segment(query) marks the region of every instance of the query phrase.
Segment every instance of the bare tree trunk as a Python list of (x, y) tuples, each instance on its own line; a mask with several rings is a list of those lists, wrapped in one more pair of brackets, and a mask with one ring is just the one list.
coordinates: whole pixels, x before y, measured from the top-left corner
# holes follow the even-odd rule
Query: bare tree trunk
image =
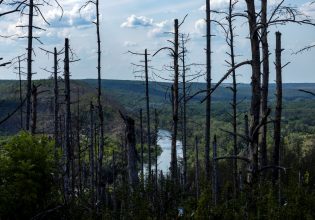
[(186, 150), (187, 146), (187, 117), (186, 112), (187, 108), (186, 103), (187, 105), (186, 96), (186, 65), (185, 61), (186, 55), (186, 51), (184, 39), (184, 36), (182, 36), (182, 48), (183, 46), (182, 53), (182, 72), (183, 98), (183, 141), (182, 145), (183, 149), (183, 170), (184, 182), (184, 186), (186, 186), (187, 180), (187, 155)]
[(199, 138), (195, 137), (195, 180), (196, 194), (196, 198), (197, 202), (199, 199), (199, 195), (200, 191), (199, 186), (199, 154), (198, 143), (198, 139)]
[(33, 84), (32, 89), (32, 119), (31, 130), (31, 134), (34, 135), (36, 131), (37, 123), (37, 99), (38, 91), (37, 93), (38, 87)]
[(80, 132), (81, 128), (80, 113), (80, 91), (78, 87), (77, 96), (77, 131), (77, 138), (78, 162), (78, 177), (79, 185), (78, 189), (79, 195), (82, 191), (82, 169), (81, 152), (81, 145)]
[(261, 64), (260, 59), (259, 36), (257, 27), (255, 7), (255, 1), (250, 0), (246, 0), (250, 36), (252, 57), (252, 83), (251, 81), (252, 89), (251, 112), (251, 117), (250, 136), (252, 136), (252, 140), (249, 148), (249, 156), (251, 163), (249, 168), (252, 172), (251, 173), (252, 175), (248, 178), (250, 182), (254, 182), (257, 180), (258, 160), (258, 141), (259, 137), (258, 132), (254, 132), (259, 124), (260, 116), (261, 92), (261, 79), (260, 68)]
[(55, 159), (57, 159), (57, 148), (58, 148), (60, 143), (59, 140), (59, 100), (59, 96), (58, 77), (58, 57), (57, 50), (58, 49), (54, 48), (54, 131), (55, 149)]
[[(233, 112), (233, 119), (232, 123), (233, 129), (233, 155), (236, 156), (238, 155), (237, 130), (237, 90), (236, 73), (235, 69), (234, 69), (232, 73), (233, 81), (233, 88), (232, 86), (233, 98), (232, 104)], [(229, 28), (230, 37), (229, 44), (230, 48), (231, 68), (235, 67), (235, 63), (234, 42), (234, 37), (233, 16), (233, 10), (234, 4), (232, 0), (230, 0), (229, 5), (229, 14), (228, 18)], [(236, 198), (237, 191), (238, 185), (238, 173), (237, 160), (236, 158), (233, 162), (233, 171), (234, 177), (233, 181), (234, 185), (234, 198)]]
[[(261, 3), (261, 22), (263, 27), (261, 31), (262, 52), (263, 56), (263, 72), (262, 77), (263, 75), (262, 90), (261, 88), (262, 94), (262, 99), (261, 103), (262, 111), (262, 115), (266, 115), (268, 108), (269, 76), (269, 50), (268, 40), (267, 7), (267, 0), (262, 0)], [(263, 167), (267, 166), (268, 161), (267, 154), (267, 141), (266, 143), (267, 135), (267, 126), (265, 123), (262, 128), (262, 133), (260, 146), (261, 156), (261, 167)]]
[(19, 55), (18, 60), (18, 66), (19, 82), (19, 95), (21, 108), (20, 109), (20, 126), (22, 130), (23, 128), (23, 105), (22, 90), (22, 86), (21, 71), (21, 60)]
[(143, 132), (143, 120), (142, 109), (140, 109), (140, 137), (141, 153), (141, 180), (143, 184), (143, 188), (144, 186), (144, 149)]
[(31, 101), (32, 81), (32, 66), (33, 42), (33, 17), (34, 5), (33, 0), (29, 0), (29, 5), (28, 24), (28, 39), (27, 58), (27, 92), (26, 111), (26, 130), (30, 130), (31, 107)]
[(213, 142), (213, 184), (212, 182), (213, 188), (213, 201), (214, 205), (217, 205), (218, 195), (218, 188), (217, 171), (217, 160), (216, 162), (217, 154), (217, 139), (215, 134)]
[[(281, 44), (281, 34), (280, 32), (276, 32), (276, 63), (275, 61), (276, 67), (276, 107), (275, 112), (274, 133), (274, 151), (273, 156), (274, 162), (274, 166), (280, 166), (280, 158), (281, 136), (281, 125), (282, 103), (282, 72), (281, 55), (282, 51)], [(274, 184), (278, 183), (278, 197), (280, 203), (280, 173), (279, 169), (274, 169), (273, 176), (273, 182)]]
[(207, 66), (206, 71), (207, 89), (206, 110), (206, 117), (205, 138), (205, 165), (206, 177), (209, 182), (211, 178), (210, 173), (210, 150), (211, 124), (211, 96), (210, 92), (211, 88), (211, 19), (210, 0), (206, 0), (206, 15), (207, 33), (206, 40), (207, 38), (206, 60)]
[(96, 0), (96, 24), (97, 34), (98, 62), (97, 71), (98, 69), (98, 100), (99, 116), (100, 128), (100, 132), (99, 139), (100, 137), (99, 143), (100, 141), (99, 148), (98, 169), (98, 177), (99, 175), (98, 182), (97, 192), (99, 199), (103, 199), (99, 197), (101, 197), (103, 193), (103, 189), (101, 188), (102, 182), (101, 184), (102, 177), (101, 179), (102, 173), (103, 152), (104, 150), (104, 122), (103, 107), (101, 101), (102, 92), (101, 87), (101, 81), (102, 83), (101, 76), (101, 50), (100, 29), (100, 25), (99, 4), (99, 0)]
[(145, 94), (146, 92), (146, 104), (147, 122), (147, 137), (148, 155), (148, 175), (149, 181), (151, 184), (151, 165), (152, 167), (151, 160), (151, 140), (150, 123), (150, 109), (149, 92), (149, 88), (148, 71), (148, 57), (147, 48), (145, 51), (145, 73), (146, 89)]
[(154, 114), (155, 112), (155, 136), (154, 140), (155, 148), (155, 189), (156, 197), (157, 197), (158, 181), (158, 142), (157, 144), (158, 140), (158, 126), (159, 122), (157, 110), (155, 108)]
[(89, 137), (90, 141), (89, 145), (90, 163), (90, 181), (91, 201), (92, 207), (94, 210), (95, 202), (95, 188), (94, 190), (95, 185), (94, 166), (95, 166), (94, 161), (94, 117), (93, 113), (94, 109), (92, 102), (90, 104), (90, 129), (89, 127), (90, 132)]
[[(72, 153), (71, 142), (71, 111), (70, 107), (71, 103), (70, 94), (70, 77), (69, 62), (70, 64), (69, 57), (69, 41), (66, 37), (65, 42), (65, 51), (64, 70), (65, 90), (66, 113), (66, 119), (65, 124), (66, 122), (65, 135), (65, 145), (67, 153), (67, 160), (66, 171), (68, 179), (69, 180), (70, 180), (71, 168), (71, 163), (73, 159), (72, 157), (73, 151)], [(72, 194), (74, 191), (74, 179), (72, 178), (71, 177), (72, 181)]]
[(179, 53), (178, 54), (179, 46), (179, 34), (178, 30), (179, 28), (177, 19), (175, 19), (174, 24), (175, 33), (174, 38), (174, 48), (175, 46), (174, 55), (174, 72), (173, 97), (174, 97), (173, 104), (174, 108), (173, 115), (173, 130), (172, 134), (171, 153), (171, 174), (173, 182), (177, 181), (178, 176), (177, 175), (177, 151), (176, 146), (178, 127), (178, 103), (179, 105), (178, 99), (179, 101), (178, 95), (178, 91), (179, 71), (179, 67), (178, 63)]
[(133, 192), (134, 191), (135, 191), (139, 181), (138, 179), (138, 175), (136, 163), (137, 163), (136, 154), (136, 147), (135, 128), (135, 123), (133, 119), (131, 117), (124, 115), (121, 112), (121, 115), (125, 123), (126, 129), (127, 148), (128, 154), (127, 152), (128, 168), (129, 184)]

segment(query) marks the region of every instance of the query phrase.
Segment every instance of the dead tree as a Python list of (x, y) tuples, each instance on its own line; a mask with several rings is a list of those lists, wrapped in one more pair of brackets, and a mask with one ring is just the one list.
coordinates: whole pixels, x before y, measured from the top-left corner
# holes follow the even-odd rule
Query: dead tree
[(37, 103), (38, 99), (37, 101), (38, 91), (38, 86), (35, 86), (33, 83), (32, 88), (32, 119), (31, 130), (31, 134), (33, 134), (34, 135), (36, 131), (37, 123)]
[(159, 120), (158, 116), (157, 109), (154, 109), (154, 116), (155, 114), (154, 120), (155, 118), (154, 127), (154, 138), (155, 154), (155, 189), (156, 195), (157, 197), (158, 180), (158, 132)]
[(174, 84), (173, 82), (174, 90), (174, 96), (173, 104), (174, 108), (173, 117), (173, 124), (172, 141), (171, 162), (171, 172), (173, 181), (177, 181), (177, 145), (176, 147), (178, 128), (178, 113), (179, 107), (178, 109), (179, 101), (178, 85), (179, 83), (179, 63), (178, 65), (179, 59), (179, 28), (178, 19), (175, 19), (174, 24), (174, 32), (175, 30), (174, 39)]
[(65, 114), (66, 112), (65, 121), (65, 149), (67, 153), (66, 168), (66, 173), (68, 180), (72, 179), (72, 191), (74, 194), (74, 179), (70, 177), (71, 173), (71, 169), (74, 175), (74, 170), (72, 170), (73, 167), (74, 169), (73, 162), (73, 152), (71, 144), (71, 103), (70, 92), (71, 94), (70, 85), (70, 70), (69, 65), (70, 61), (69, 56), (69, 41), (67, 37), (65, 40), (65, 49), (64, 70), (65, 91), (65, 104), (66, 102), (65, 109)]
[(217, 139), (215, 134), (213, 142), (213, 178), (212, 185), (213, 189), (212, 193), (213, 195), (213, 202), (215, 206), (217, 205), (218, 197), (218, 185), (217, 162)]
[(198, 139), (199, 138), (195, 137), (195, 179), (196, 195), (196, 201), (200, 200), (199, 199), (199, 195), (200, 191), (199, 186), (199, 177), (200, 179), (199, 174), (200, 174), (199, 169), (199, 154), (198, 143)]
[[(268, 109), (268, 104), (269, 82), (269, 49), (268, 40), (267, 7), (267, 0), (262, 0), (261, 3), (261, 23), (262, 27), (261, 32), (261, 41), (262, 45), (263, 65), (262, 82), (261, 95), (261, 101), (262, 115), (265, 115)], [(262, 167), (266, 166), (268, 162), (267, 159), (267, 141), (266, 143), (267, 135), (267, 125), (263, 125), (262, 129), (262, 133), (260, 146), (261, 158), (261, 165)]]
[(148, 175), (149, 181), (151, 184), (151, 140), (150, 123), (150, 108), (149, 91), (148, 73), (148, 53), (146, 48), (145, 53), (145, 75), (146, 89), (145, 94), (146, 92), (146, 104), (147, 122), (147, 138), (148, 156)]
[(58, 148), (60, 143), (59, 140), (59, 95), (58, 76), (58, 55), (57, 50), (58, 49), (54, 48), (54, 78), (53, 76), (54, 82), (54, 130), (55, 148), (55, 159), (57, 156), (57, 148)]
[[(146, 48), (144, 53), (138, 53), (130, 51), (128, 51), (129, 53), (133, 55), (144, 56), (144, 61), (140, 61), (145, 63), (143, 64), (145, 65), (133, 64), (132, 65), (137, 67), (144, 68), (145, 91), (146, 108), (147, 124), (147, 138), (148, 158), (148, 177), (150, 184), (151, 182), (151, 174), (152, 174), (151, 170), (152, 166), (151, 145), (152, 144), (151, 137), (151, 126), (150, 107), (150, 101), (149, 82), (149, 63), (148, 56), (150, 55), (147, 50)], [(143, 72), (143, 70), (138, 70), (140, 71), (134, 71), (137, 72)]]
[(182, 64), (182, 88), (183, 98), (182, 96), (183, 104), (183, 115), (182, 119), (183, 129), (182, 133), (183, 137), (182, 147), (183, 149), (183, 170), (184, 186), (186, 186), (187, 180), (187, 101), (186, 94), (187, 96), (186, 85), (186, 49), (185, 44), (184, 35), (182, 35), (181, 44), (182, 42), (182, 52), (181, 50), (182, 56), (182, 60), (181, 58)]
[(129, 184), (131, 188), (132, 191), (135, 191), (139, 181), (138, 179), (137, 164), (136, 147), (135, 128), (135, 124), (134, 119), (126, 115), (124, 115), (120, 112), (121, 117), (124, 121), (126, 128), (127, 149), (128, 171), (128, 176)]
[[(28, 0), (24, 0), (24, 1), (17, 2), (13, 2), (9, 4), (13, 6), (13, 8), (7, 11), (2, 12), (0, 13), (0, 17), (10, 14), (18, 12), (20, 12), (22, 8), (27, 1)], [(4, 3), (4, 0), (0, 0), (0, 5)]]
[(94, 113), (93, 115), (94, 107), (91, 101), (90, 106), (90, 118), (89, 137), (89, 147), (90, 173), (90, 183), (91, 203), (93, 210), (95, 206), (95, 166), (94, 160), (95, 162), (94, 151)]
[(246, 0), (247, 8), (247, 13), (249, 28), (251, 48), (252, 64), (251, 62), (252, 68), (252, 79), (251, 83), (252, 89), (252, 95), (250, 112), (251, 116), (250, 135), (253, 139), (250, 145), (249, 150), (249, 154), (251, 162), (249, 169), (252, 171), (251, 174), (253, 176), (249, 177), (251, 181), (255, 182), (257, 176), (258, 166), (258, 144), (259, 134), (255, 131), (259, 125), (260, 119), (261, 95), (261, 77), (260, 68), (261, 64), (260, 55), (260, 47), (259, 34), (257, 28), (257, 24), (255, 8), (255, 1), (250, 0)]
[(27, 93), (26, 112), (26, 130), (29, 130), (30, 123), (31, 103), (31, 92), (32, 76), (33, 72), (32, 71), (32, 66), (33, 42), (33, 18), (34, 8), (34, 4), (33, 0), (29, 0), (29, 5), (28, 24), (28, 38), (27, 57)]
[(207, 64), (206, 71), (207, 90), (206, 107), (206, 119), (205, 124), (206, 122), (205, 133), (205, 165), (206, 177), (208, 181), (211, 179), (210, 172), (210, 150), (211, 124), (211, 71), (211, 15), (210, 0), (206, 0), (206, 24), (207, 28), (206, 39), (207, 43), (206, 54), (206, 66)]
[(143, 132), (143, 120), (142, 109), (140, 109), (140, 137), (141, 153), (141, 180), (144, 184), (144, 149)]
[[(237, 104), (238, 106), (237, 97), (237, 86), (236, 75), (236, 71), (235, 68), (232, 72), (233, 85), (230, 88), (233, 94), (233, 97), (231, 105), (233, 110), (232, 118), (233, 134), (233, 155), (236, 156), (238, 155), (238, 147), (237, 126)], [(230, 0), (229, 3), (229, 10), (227, 18), (228, 22), (228, 29), (227, 33), (228, 36), (226, 40), (228, 45), (229, 45), (230, 50), (229, 52), (230, 62), (227, 62), (230, 64), (231, 68), (234, 68), (236, 63), (235, 60), (234, 39), (234, 24), (233, 26), (234, 17), (233, 19), (234, 13), (234, 9), (235, 5), (237, 2)], [(238, 170), (237, 161), (236, 158), (233, 162), (233, 172), (234, 196), (236, 197), (237, 190), (238, 186)]]
[[(281, 34), (280, 32), (276, 32), (276, 59), (275, 63), (276, 67), (276, 107), (275, 112), (274, 133), (274, 150), (273, 154), (274, 166), (280, 166), (280, 157), (281, 135), (281, 125), (282, 103), (282, 72), (281, 55), (282, 51), (281, 44)], [(276, 184), (276, 183), (280, 184), (280, 173), (278, 169), (274, 169), (273, 179), (273, 183)]]

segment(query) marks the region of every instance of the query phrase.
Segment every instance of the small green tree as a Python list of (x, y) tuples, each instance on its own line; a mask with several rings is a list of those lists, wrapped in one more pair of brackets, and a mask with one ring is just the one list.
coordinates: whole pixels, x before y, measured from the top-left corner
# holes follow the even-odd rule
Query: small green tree
[(53, 176), (54, 172), (53, 149), (54, 144), (45, 136), (35, 137), (25, 132), (21, 133), (8, 139), (0, 148), (0, 219), (28, 219), (43, 211), (51, 206), (57, 194), (53, 193)]

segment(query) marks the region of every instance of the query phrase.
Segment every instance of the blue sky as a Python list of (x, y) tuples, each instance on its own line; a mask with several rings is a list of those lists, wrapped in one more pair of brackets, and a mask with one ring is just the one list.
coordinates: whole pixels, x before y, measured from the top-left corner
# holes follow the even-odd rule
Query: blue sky
[[(102, 64), (102, 77), (109, 79), (138, 79), (133, 72), (134, 67), (130, 64), (142, 60), (125, 52), (129, 50), (142, 53), (146, 47), (152, 54), (161, 47), (169, 45), (167, 41), (171, 36), (164, 33), (172, 30), (174, 18), (182, 19), (188, 13), (186, 21), (181, 28), (182, 32), (190, 34), (191, 39), (188, 45), (189, 54), (187, 58), (189, 63), (205, 63), (205, 57), (204, 51), (205, 43), (204, 35), (205, 27), (203, 19), (206, 15), (203, 10), (204, 0), (110, 0), (104, 1), (100, 0), (101, 16)], [(70, 39), (70, 43), (81, 62), (71, 63), (71, 73), (73, 78), (96, 78), (97, 74), (96, 67), (97, 63), (95, 27), (91, 22), (95, 19), (94, 7), (88, 7), (79, 14), (79, 9), (85, 2), (81, 0), (65, 0), (60, 2), (64, 9), (64, 17), (60, 20), (60, 10), (56, 7), (48, 7), (43, 9), (45, 16), (51, 25), (47, 26), (40, 19), (34, 19), (37, 25), (45, 27), (47, 31), (36, 31), (36, 35), (40, 36), (45, 45), (34, 42), (35, 48), (34, 68), (37, 73), (33, 78), (48, 78), (50, 74), (43, 71), (42, 68), (51, 68), (53, 60), (38, 49), (39, 46), (51, 51), (55, 45), (61, 50), (65, 36)], [(269, 36), (271, 57), (271, 82), (275, 79), (273, 62), (275, 37), (274, 32), (278, 30), (283, 33), (283, 63), (292, 62), (289, 66), (284, 69), (284, 82), (315, 82), (314, 61), (315, 49), (296, 55), (291, 54), (303, 47), (315, 43), (315, 27), (302, 26), (294, 24), (290, 24), (286, 26), (278, 26), (270, 28)], [(0, 57), (4, 57), (8, 60), (18, 55), (26, 52), (26, 40), (17, 38), (25, 34), (25, 30), (15, 27), (26, 22), (26, 18), (21, 19), (16, 15), (11, 15), (0, 19), (0, 35), (15, 35), (10, 39), (1, 39)], [(213, 25), (213, 31), (216, 36), (213, 39), (213, 81), (218, 81), (228, 68), (225, 64), (227, 47), (220, 28)], [(236, 61), (240, 62), (250, 58), (248, 34), (248, 26), (243, 19), (235, 22), (237, 35), (240, 35), (236, 39), (236, 51), (239, 56)], [(151, 59), (151, 65), (162, 71), (153, 71), (165, 78), (169, 78), (172, 74), (162, 68), (172, 62), (166, 53), (162, 53)], [(310, 17), (315, 19), (315, 4), (310, 5), (308, 0), (298, 0), (294, 1), (286, 0), (284, 4), (294, 6)], [(12, 68), (0, 68), (0, 79), (18, 79)], [(250, 83), (250, 72), (248, 68), (242, 68), (237, 71), (239, 82)], [(211, 0), (212, 7), (218, 10), (225, 10), (228, 5), (228, 0)], [(240, 0), (236, 10), (244, 11), (244, 0)], [(204, 72), (204, 67), (197, 67), (191, 69), (191, 74), (200, 71)], [(279, 0), (270, 0), (271, 9)], [(159, 79), (151, 72), (151, 79)], [(201, 82), (205, 79), (201, 77), (197, 80)]]

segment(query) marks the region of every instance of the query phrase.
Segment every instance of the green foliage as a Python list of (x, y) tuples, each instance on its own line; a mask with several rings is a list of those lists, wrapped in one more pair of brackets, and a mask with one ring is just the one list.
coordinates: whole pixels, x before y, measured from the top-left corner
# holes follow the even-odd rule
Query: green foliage
[(27, 219), (50, 206), (56, 195), (53, 191), (53, 177), (54, 173), (53, 152), (53, 144), (48, 138), (43, 136), (37, 137), (32, 136), (25, 132), (23, 132), (7, 140), (7, 142), (2, 146), (0, 146), (0, 214), (0, 218), (7, 219)]

